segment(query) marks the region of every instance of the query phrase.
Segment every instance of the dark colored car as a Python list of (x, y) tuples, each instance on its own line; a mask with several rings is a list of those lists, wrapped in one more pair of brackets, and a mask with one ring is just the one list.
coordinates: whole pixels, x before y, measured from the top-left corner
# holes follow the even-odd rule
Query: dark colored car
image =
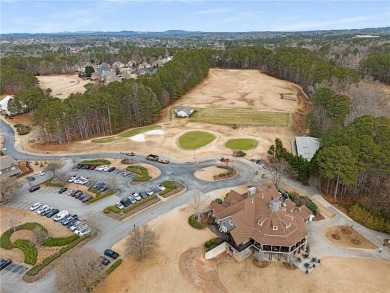
[(110, 249), (106, 249), (104, 252), (104, 256), (105, 255), (113, 259), (115, 259), (119, 257), (119, 254), (114, 251)]
[(144, 199), (148, 197), (148, 195), (147, 194), (143, 192), (139, 192), (140, 196)]
[(63, 192), (67, 191), (67, 188), (63, 187), (65, 188), (61, 188), (58, 192), (60, 194), (65, 193)]
[(101, 256), (101, 264), (105, 266), (109, 265), (110, 264), (110, 260), (107, 258), (103, 256)]
[(89, 168), (89, 170), (93, 170), (97, 167), (95, 165), (91, 165)]
[(10, 259), (1, 259), (0, 264), (0, 271), (2, 270), (12, 263), (12, 260)]
[(35, 179), (35, 177), (31, 176), (29, 176), (25, 178), (29, 181), (34, 181)]
[(40, 215), (42, 216), (46, 216), (47, 215), (53, 210), (55, 209), (53, 208), (51, 208), (47, 210), (42, 212)]
[(135, 156), (135, 153), (134, 152), (130, 152), (125, 154), (128, 156)]
[(132, 203), (129, 199), (126, 198), (120, 201), (120, 203), (126, 207), (130, 206)]
[(69, 228), (74, 224), (74, 223), (78, 221), (78, 217), (74, 217), (76, 218), (73, 218), (70, 222), (65, 225)]
[(117, 168), (113, 167), (110, 167), (107, 171), (107, 172), (111, 172), (115, 170)]
[(60, 211), (57, 209), (53, 209), (49, 211), (46, 215), (46, 217), (50, 218), (58, 213)]
[(85, 196), (81, 201), (82, 203), (86, 203), (88, 201), (93, 197), (89, 195)]
[(84, 165), (82, 164), (78, 164), (77, 168), (80, 169), (82, 169)]
[(40, 187), (38, 184), (37, 186), (33, 186), (28, 190), (31, 192), (32, 192), (36, 191), (40, 189)]

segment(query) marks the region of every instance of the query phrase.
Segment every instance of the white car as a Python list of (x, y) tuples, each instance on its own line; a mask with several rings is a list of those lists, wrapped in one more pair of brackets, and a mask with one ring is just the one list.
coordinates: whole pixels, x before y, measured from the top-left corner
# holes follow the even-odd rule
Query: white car
[(75, 234), (78, 234), (84, 230), (88, 228), (89, 227), (85, 224), (82, 224), (78, 226), (74, 231)]
[(80, 221), (76, 221), (70, 228), (71, 231), (75, 231), (81, 224), (82, 226), (82, 222)]
[(37, 213), (41, 215), (43, 213), (51, 209), (48, 205), (44, 205), (44, 206), (38, 209), (37, 212)]
[(57, 222), (61, 220), (69, 215), (68, 211), (64, 210), (58, 213), (58, 214), (54, 216), (53, 220)]
[(6, 151), (6, 147), (4, 145), (2, 149), (4, 151)]
[(142, 200), (142, 197), (138, 194), (140, 193), (135, 193), (135, 192), (131, 194), (132, 197), (138, 201)]
[(28, 209), (32, 210), (30, 211), (34, 211), (41, 207), (42, 205), (42, 204), (38, 202), (36, 203)]
[(75, 181), (77, 177), (78, 176), (71, 176), (68, 180), (69, 183), (71, 183)]
[(118, 202), (114, 205), (119, 209), (122, 210), (126, 207), (122, 204), (123, 203)]
[(35, 173), (35, 174), (39, 176), (43, 176), (46, 174), (44, 172), (40, 171), (39, 171)]
[(100, 171), (104, 171), (102, 170), (108, 166), (106, 165), (102, 165), (98, 167), (94, 170)]
[(123, 177), (126, 177), (129, 173), (130, 172), (124, 171), (122, 174)]
[(153, 195), (154, 193), (150, 188), (146, 188), (145, 191), (145, 193), (149, 196)]
[(78, 233), (77, 234), (81, 237), (82, 237), (89, 234), (91, 231), (91, 229), (87, 227), (88, 228), (86, 228)]
[(164, 185), (162, 184), (158, 184), (157, 187), (160, 191), (162, 191), (166, 189)]

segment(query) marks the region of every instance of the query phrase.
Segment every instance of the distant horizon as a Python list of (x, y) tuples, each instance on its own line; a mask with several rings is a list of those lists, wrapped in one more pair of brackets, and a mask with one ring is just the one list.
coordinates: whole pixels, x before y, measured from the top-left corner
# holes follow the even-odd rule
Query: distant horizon
[(217, 33), (215, 34), (222, 33), (230, 33), (234, 34), (247, 33), (260, 33), (264, 32), (277, 33), (300, 33), (304, 32), (311, 33), (309, 32), (330, 31), (328, 32), (335, 31), (340, 31), (363, 30), (388, 29), (390, 29), (390, 25), (385, 27), (373, 27), (355, 28), (349, 29), (351, 28), (327, 29), (307, 30), (285, 31), (266, 31), (268, 30), (260, 31), (238, 31), (234, 32), (228, 31), (190, 31), (178, 29), (170, 29), (163, 31), (136, 31), (130, 30), (108, 31), (66, 31), (50, 32), (48, 33), (44, 32), (30, 33), (26, 32), (4, 33), (0, 33), (0, 34), (4, 35), (21, 34), (28, 34), (33, 35), (46, 34), (50, 35), (51, 34), (55, 35), (56, 34), (80, 34), (103, 33), (115, 33), (132, 32), (140, 34), (157, 33), (177, 32), (192, 33)]
[(0, 29), (0, 34), (37, 34), (91, 32), (116, 32), (125, 31), (148, 32), (162, 32), (170, 30), (178, 30), (198, 32), (233, 33), (256, 32), (290, 32), (332, 30), (346, 30), (370, 28), (384, 28), (390, 26), (390, 1), (323, 1), (319, 0), (303, 1), (286, 0), (282, 1), (242, 1), (230, 0), (220, 1), (176, 0), (144, 1), (121, 0), (69, 1), (61, 0), (30, 1), (20, 0), (1, 0), (0, 5), (1, 24)]

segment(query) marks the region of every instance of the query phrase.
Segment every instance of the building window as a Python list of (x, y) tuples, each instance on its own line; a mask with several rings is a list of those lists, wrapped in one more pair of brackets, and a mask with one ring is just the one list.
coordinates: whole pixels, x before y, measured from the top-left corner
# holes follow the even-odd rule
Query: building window
[(286, 225), (286, 228), (290, 228), (291, 227), (291, 223), (290, 223)]

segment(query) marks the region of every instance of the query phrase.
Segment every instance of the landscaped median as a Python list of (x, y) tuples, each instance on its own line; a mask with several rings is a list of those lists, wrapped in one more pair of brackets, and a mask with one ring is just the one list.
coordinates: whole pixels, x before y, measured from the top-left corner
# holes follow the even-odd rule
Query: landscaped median
[(100, 192), (95, 189), (89, 186), (88, 191), (94, 193), (95, 195), (94, 197), (88, 200), (88, 203), (92, 203), (97, 201), (103, 198), (114, 194), (116, 192), (113, 190), (109, 190), (105, 192)]
[[(44, 268), (67, 251), (74, 247), (86, 238), (85, 237), (81, 238), (77, 235), (73, 235), (66, 237), (48, 237), (48, 239), (44, 241), (42, 245), (27, 239), (18, 239), (12, 244), (11, 238), (12, 234), (18, 231), (23, 230), (35, 231), (37, 229), (47, 234), (47, 229), (39, 223), (30, 222), (22, 224), (7, 230), (0, 236), (0, 247), (9, 250), (16, 248), (20, 249), (24, 254), (24, 260), (25, 264), (36, 265), (29, 270), (28, 270), (23, 278), (25, 281), (30, 282), (36, 281), (36, 278), (31, 278), (39, 273)], [(59, 247), (58, 251), (47, 257), (37, 265), (36, 264), (41, 246), (52, 247)]]
[(135, 213), (159, 201), (159, 199), (156, 195), (152, 195), (132, 205), (127, 207), (122, 210), (119, 209), (115, 206), (110, 206), (106, 207), (103, 211), (106, 215), (107, 214), (111, 212), (120, 215), (121, 218), (124, 215), (128, 216), (129, 213)]
[(79, 165), (89, 165), (89, 166), (93, 165), (98, 166), (105, 165), (109, 165), (112, 163), (108, 160), (102, 159), (96, 159), (94, 160), (85, 160), (79, 163)]
[(129, 166), (125, 169), (128, 171), (137, 174), (138, 176), (134, 177), (132, 181), (139, 182), (143, 182), (148, 181), (153, 178), (150, 176), (149, 176), (147, 168), (146, 168), (142, 166)]

